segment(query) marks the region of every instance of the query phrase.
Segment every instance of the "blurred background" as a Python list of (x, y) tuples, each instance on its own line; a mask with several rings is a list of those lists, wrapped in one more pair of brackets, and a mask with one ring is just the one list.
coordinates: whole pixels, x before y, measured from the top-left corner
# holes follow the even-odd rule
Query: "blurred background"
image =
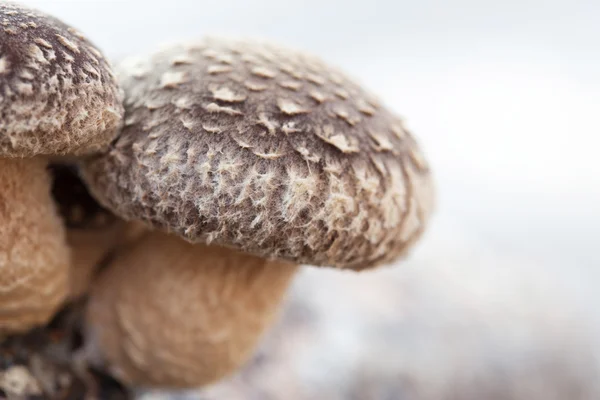
[[(596, 1), (510, 0), (499, 2), (468, 0), (322, 0), (74, 1), (21, 1), (53, 14), (80, 29), (113, 60), (155, 48), (159, 43), (217, 34), (264, 37), (316, 54), (355, 77), (403, 117), (420, 142), (433, 169), (438, 189), (438, 208), (428, 232), (411, 256), (396, 267), (359, 275), (306, 268), (295, 283), (279, 325), (270, 332), (257, 356), (240, 374), (200, 393), (180, 394), (186, 398), (223, 399), (600, 399), (600, 294), (600, 251), (595, 247), (600, 236), (600, 90), (600, 4)], [(147, 393), (146, 398), (159, 398), (159, 393)]]

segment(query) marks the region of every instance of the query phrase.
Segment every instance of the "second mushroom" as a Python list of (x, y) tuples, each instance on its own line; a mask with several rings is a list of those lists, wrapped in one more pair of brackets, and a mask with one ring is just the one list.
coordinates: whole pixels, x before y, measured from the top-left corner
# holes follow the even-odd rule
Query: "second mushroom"
[(126, 126), (107, 153), (85, 160), (82, 173), (92, 193), (105, 207), (124, 219), (139, 221), (154, 230), (116, 257), (93, 288), (87, 316), (90, 356), (128, 383), (150, 386), (192, 387), (207, 384), (236, 370), (249, 356), (277, 310), (298, 264), (325, 266), (358, 271), (391, 262), (405, 254), (422, 233), (431, 211), (433, 192), (429, 169), (412, 137), (400, 120), (365, 90), (338, 71), (314, 57), (276, 45), (255, 41), (207, 39), (195, 43), (175, 45), (150, 55), (125, 61), (120, 67), (120, 79), (126, 93)]

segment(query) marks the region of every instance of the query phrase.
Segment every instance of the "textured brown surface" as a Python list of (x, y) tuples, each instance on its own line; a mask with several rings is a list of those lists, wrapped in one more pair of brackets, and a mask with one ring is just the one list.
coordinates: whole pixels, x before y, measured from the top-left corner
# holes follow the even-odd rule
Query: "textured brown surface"
[(360, 269), (387, 262), (403, 254), (421, 234), (432, 208), (432, 186), (428, 168), (413, 138), (399, 119), (362, 88), (339, 72), (311, 56), (265, 43), (215, 39), (207, 39), (198, 43), (175, 45), (147, 57), (125, 61), (118, 70), (126, 93), (126, 127), (107, 153), (88, 162), (84, 174), (99, 200), (125, 219), (140, 219), (151, 225), (178, 233), (189, 241), (220, 244), (267, 257), (276, 257), (300, 263)]
[(88, 331), (86, 338), (93, 359), (106, 360), (110, 371), (125, 382), (146, 385), (158, 385), (170, 387), (192, 387), (211, 382), (233, 372), (251, 356), (258, 340), (277, 312), (283, 296), (296, 270), (295, 266), (282, 262), (272, 262), (214, 246), (192, 245), (172, 235), (157, 232), (149, 234), (127, 250), (120, 253), (110, 267), (103, 272), (94, 286), (87, 313)]
[(54, 18), (13, 3), (0, 2), (0, 127), (0, 157), (46, 154), (84, 153), (93, 151), (107, 144), (116, 134), (121, 123), (123, 111), (122, 97), (108, 63), (97, 49), (77, 31)]
[(0, 158), (0, 333), (26, 330), (32, 326), (45, 323), (50, 319), (66, 295), (68, 289), (70, 253), (65, 240), (65, 234), (62, 222), (55, 209), (50, 192), (50, 179), (45, 167), (45, 161), (37, 159), (28, 160)]

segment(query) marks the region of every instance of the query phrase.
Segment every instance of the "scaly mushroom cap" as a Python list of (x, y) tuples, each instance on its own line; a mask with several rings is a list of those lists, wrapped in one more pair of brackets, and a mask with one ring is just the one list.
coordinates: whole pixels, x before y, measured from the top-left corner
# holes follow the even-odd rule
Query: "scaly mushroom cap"
[(92, 191), (100, 201), (125, 219), (139, 219), (153, 226), (177, 233), (189, 241), (219, 244), (268, 258), (277, 258), (299, 263), (361, 269), (390, 261), (404, 253), (422, 232), (432, 207), (432, 185), (428, 168), (415, 141), (399, 119), (356, 83), (312, 56), (261, 42), (208, 39), (194, 44), (175, 45), (144, 58), (128, 60), (118, 70), (126, 95), (126, 127), (105, 154), (90, 159), (83, 171)]
[(120, 127), (123, 113), (122, 96), (108, 63), (100, 52), (78, 32), (55, 18), (17, 4), (0, 2), (0, 127), (0, 157), (29, 157), (37, 155), (78, 154), (92, 152), (108, 144)]

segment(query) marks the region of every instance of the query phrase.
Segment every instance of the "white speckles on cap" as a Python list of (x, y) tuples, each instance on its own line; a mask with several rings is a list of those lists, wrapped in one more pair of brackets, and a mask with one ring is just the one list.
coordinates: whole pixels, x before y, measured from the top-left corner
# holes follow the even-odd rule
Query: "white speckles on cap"
[(166, 100), (162, 98), (156, 97), (154, 98), (149, 98), (145, 100), (145, 106), (150, 110), (154, 110), (162, 108), (166, 104)]
[(19, 81), (20, 82), (16, 82), (15, 86), (18, 93), (25, 96), (29, 96), (33, 94), (33, 87), (31, 83), (27, 82)]
[(70, 27), (66, 30), (70, 33), (77, 38), (81, 40), (86, 40), (86, 37), (79, 31), (72, 27)]
[(262, 62), (258, 56), (256, 54), (242, 53), (240, 59), (245, 62), (252, 65), (260, 64)]
[(289, 80), (285, 80), (277, 83), (282, 87), (290, 90), (297, 91), (300, 89), (301, 89), (302, 85), (300, 82), (296, 81)]
[(206, 48), (202, 51), (202, 55), (207, 58), (215, 60), (218, 56), (220, 54), (219, 51), (216, 50), (212, 48)]
[(350, 143), (349, 138), (342, 134), (336, 134), (324, 140), (336, 147), (344, 153), (355, 153), (359, 152), (358, 144), (354, 143)]
[(234, 103), (242, 102), (246, 100), (247, 96), (243, 94), (236, 93), (228, 87), (224, 86), (219, 87), (213, 87), (211, 90), (213, 97), (217, 100), (225, 102)]
[[(103, 56), (101, 52), (93, 46), (88, 46), (88, 50), (97, 58), (102, 60)], [(95, 62), (97, 63), (99, 62), (96, 58)]]
[(215, 103), (208, 103), (204, 108), (207, 112), (212, 113), (221, 113), (229, 115), (240, 115), (244, 114), (241, 111), (233, 109), (233, 108), (225, 106), (221, 106)]
[(371, 116), (375, 115), (376, 111), (373, 107), (363, 100), (362, 99), (357, 101), (357, 109), (363, 114), (367, 116)]
[(94, 77), (99, 78), (100, 76), (100, 72), (89, 63), (84, 63), (83, 66), (84, 70), (88, 72), (94, 76)]
[(335, 115), (346, 122), (350, 125), (353, 126), (359, 122), (360, 122), (360, 118), (357, 116), (351, 116), (347, 109), (346, 109), (341, 106), (337, 106), (334, 110)]
[(324, 78), (320, 76), (313, 73), (310, 73), (306, 75), (306, 79), (310, 82), (318, 86), (322, 86), (325, 85), (326, 82)]
[(399, 139), (403, 139), (406, 137), (406, 133), (403, 127), (400, 123), (396, 123), (398, 124), (392, 124), (391, 129), (391, 130), (395, 136)]
[(42, 38), (35, 38), (34, 41), (35, 43), (40, 45), (49, 49), (52, 49), (53, 47), (51, 43)]
[(5, 56), (1, 56), (3, 57), (0, 57), (0, 74), (5, 74), (9, 72), (10, 70), (10, 66), (8, 61), (6, 57)]
[(129, 76), (132, 76), (138, 79), (141, 79), (147, 76), (150, 72), (148, 63), (144, 60), (139, 59), (135, 58), (130, 58), (123, 62), (120, 66), (121, 70)]
[(266, 67), (262, 66), (256, 66), (251, 69), (252, 74), (259, 77), (264, 78), (273, 78), (277, 75), (275, 71)]
[(221, 63), (226, 64), (231, 64), (235, 61), (234, 60), (233, 56), (229, 54), (225, 54), (221, 53), (216, 56), (215, 60)]
[(252, 153), (261, 158), (269, 160), (275, 160), (285, 155), (284, 153), (274, 152), (262, 153), (264, 152), (256, 152), (256, 151)]
[(22, 69), (19, 75), (20, 78), (26, 80), (32, 80), (36, 77), (30, 71), (26, 69)]
[(190, 131), (194, 131), (193, 130), (196, 125), (196, 122), (191, 118), (186, 116), (179, 119), (184, 127), (185, 128)]
[(347, 100), (349, 97), (349, 93), (345, 90), (341, 88), (336, 88), (336, 89), (334, 92), (336, 96), (343, 100)]
[[(34, 62), (42, 64), (49, 64), (49, 62), (40, 48), (35, 44), (31, 44), (29, 47), (29, 53), (32, 58), (33, 58)], [(34, 68), (38, 68), (37, 66)]]
[(207, 68), (207, 72), (212, 75), (220, 74), (225, 73), (231, 72), (233, 70), (230, 66), (226, 65), (209, 65)]
[(291, 116), (301, 114), (305, 114), (310, 111), (304, 107), (293, 101), (288, 99), (281, 98), (277, 100), (277, 104), (281, 112), (287, 115)]
[(75, 59), (72, 55), (68, 53), (63, 51), (62, 54), (62, 55), (66, 62), (71, 63), (72, 63), (76, 60)]
[(326, 100), (327, 102), (327, 96), (321, 92), (316, 90), (312, 90), (309, 92), (309, 96), (318, 103), (320, 104), (325, 102)]
[(186, 53), (182, 54), (180, 54), (174, 57), (171, 61), (171, 62), (174, 66), (183, 65), (188, 65), (192, 63), (192, 59), (190, 55)]
[(194, 104), (195, 104), (193, 98), (185, 96), (181, 97), (179, 97), (172, 101), (172, 102), (177, 108), (187, 110), (191, 109)]
[(302, 130), (296, 127), (296, 123), (293, 121), (289, 121), (285, 123), (284, 123), (282, 127), (282, 131), (287, 135), (291, 134), (296, 133), (302, 132)]
[(216, 125), (202, 124), (202, 129), (208, 133), (217, 134), (221, 133), (223, 130), (223, 128), (219, 126)]
[(277, 129), (279, 125), (277, 121), (278, 120), (271, 119), (264, 113), (260, 113), (259, 118), (256, 122), (256, 123), (265, 127), (270, 135), (275, 135)]
[(80, 49), (79, 48), (76, 44), (65, 37), (59, 34), (55, 34), (59, 42), (69, 50), (73, 52), (78, 54), (80, 53)]
[(393, 145), (387, 137), (387, 136), (380, 133), (374, 132), (371, 130), (368, 131), (370, 137), (374, 140), (375, 144), (374, 149), (377, 151), (388, 151), (393, 150)]
[(427, 168), (427, 164), (424, 157), (423, 156), (419, 150), (413, 146), (412, 145), (409, 151), (410, 157), (413, 162), (418, 169), (423, 170)]
[(180, 85), (186, 82), (187, 80), (185, 72), (177, 71), (169, 71), (162, 74), (159, 84), (161, 88), (174, 89)]
[(248, 149), (253, 147), (251, 144), (246, 141), (242, 139), (237, 137), (233, 137), (234, 142), (241, 148), (244, 149)]
[(248, 89), (252, 91), (257, 92), (265, 91), (268, 87), (266, 84), (250, 81), (244, 81), (244, 86)]
[(313, 163), (317, 163), (319, 162), (321, 158), (316, 154), (311, 154), (311, 152), (304, 146), (299, 146), (294, 148), (305, 160)]
[(344, 134), (335, 132), (335, 128), (331, 125), (326, 125), (323, 127), (317, 127), (315, 133), (319, 138), (340, 150), (344, 153), (355, 153), (359, 151), (358, 145), (355, 139), (350, 139)]

